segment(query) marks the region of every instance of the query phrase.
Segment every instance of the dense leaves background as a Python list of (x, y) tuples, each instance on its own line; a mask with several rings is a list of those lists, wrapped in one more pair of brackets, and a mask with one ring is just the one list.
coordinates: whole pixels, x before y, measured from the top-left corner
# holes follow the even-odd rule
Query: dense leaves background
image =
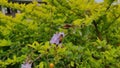
[[(42, 4), (38, 5), (38, 3), (34, 1), (32, 3), (26, 4), (21, 4), (9, 2), (8, 4), (7, 0), (0, 0), (0, 5), (3, 7), (8, 7), (14, 10), (20, 10), (21, 12), (22, 13), (17, 13), (15, 17), (3, 15), (1, 11), (0, 14), (0, 67), (3, 68), (17, 68), (22, 66), (20, 65), (24, 62), (29, 55), (29, 59), (33, 60), (33, 68), (49, 68), (49, 63), (54, 63), (55, 67), (56, 68), (109, 68), (119, 68), (120, 66), (120, 13), (120, 5), (118, 4), (115, 5), (112, 3), (116, 1), (110, 0), (106, 0), (102, 3), (95, 3), (94, 0), (89, 1), (89, 0), (58, 0), (42, 0), (48, 3), (46, 4), (48, 5)], [(49, 41), (54, 33), (56, 33), (57, 32), (64, 32), (66, 35), (64, 39), (63, 40), (63, 48), (59, 47), (57, 47), (54, 45), (49, 44)], [(72, 25), (70, 28), (66, 29), (64, 28), (66, 24)], [(37, 60), (35, 59), (38, 58)]]

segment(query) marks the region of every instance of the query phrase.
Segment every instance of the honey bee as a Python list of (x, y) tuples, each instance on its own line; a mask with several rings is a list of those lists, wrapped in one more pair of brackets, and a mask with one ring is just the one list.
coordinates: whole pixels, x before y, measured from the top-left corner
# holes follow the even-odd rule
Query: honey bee
[(62, 43), (63, 37), (62, 33), (59, 38), (59, 43)]

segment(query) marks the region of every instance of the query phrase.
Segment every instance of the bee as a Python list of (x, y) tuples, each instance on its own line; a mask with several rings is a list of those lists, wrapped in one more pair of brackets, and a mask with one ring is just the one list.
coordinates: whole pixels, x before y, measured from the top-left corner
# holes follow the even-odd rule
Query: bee
[(63, 37), (62, 33), (59, 38), (59, 43), (62, 43)]

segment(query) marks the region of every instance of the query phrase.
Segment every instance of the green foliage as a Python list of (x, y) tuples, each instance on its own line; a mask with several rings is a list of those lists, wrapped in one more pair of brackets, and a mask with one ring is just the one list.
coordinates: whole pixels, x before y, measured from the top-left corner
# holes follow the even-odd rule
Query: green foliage
[[(48, 5), (42, 4), (38, 5), (38, 3), (37, 2), (33, 2), (28, 4), (21, 4), (9, 2), (6, 1), (8, 0), (0, 0), (0, 5), (3, 7), (8, 7), (12, 9), (13, 10), (18, 10), (22, 12), (20, 13), (16, 13), (15, 17), (4, 15), (0, 10), (0, 68), (20, 68), (22, 63), (26, 60), (27, 56), (29, 59), (33, 61), (33, 68), (49, 68), (49, 64), (52, 63), (54, 64), (55, 68), (120, 68), (120, 22), (120, 6), (119, 4), (115, 5), (111, 4), (115, 1), (113, 0), (106, 0), (102, 3), (95, 3), (94, 0), (42, 0), (48, 3), (46, 4)], [(62, 47), (57, 46), (53, 44), (50, 44), (49, 41), (55, 32), (64, 32), (66, 35), (63, 41)], [(66, 29), (65, 30), (63, 26), (67, 24), (71, 24), (73, 26), (70, 28)]]

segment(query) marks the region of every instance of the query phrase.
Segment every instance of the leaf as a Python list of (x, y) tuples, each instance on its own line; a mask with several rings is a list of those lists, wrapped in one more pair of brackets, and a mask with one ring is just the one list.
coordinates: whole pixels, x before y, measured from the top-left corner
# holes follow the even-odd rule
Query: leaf
[(74, 62), (72, 60), (71, 63), (70, 63), (73, 68), (74, 66)]
[(44, 62), (40, 62), (39, 67), (40, 68), (44, 68)]
[(13, 43), (9, 40), (2, 39), (4, 40), (0, 40), (0, 47), (9, 46)]
[(81, 25), (83, 20), (81, 19), (77, 19), (73, 21), (73, 24), (77, 26), (80, 26)]

